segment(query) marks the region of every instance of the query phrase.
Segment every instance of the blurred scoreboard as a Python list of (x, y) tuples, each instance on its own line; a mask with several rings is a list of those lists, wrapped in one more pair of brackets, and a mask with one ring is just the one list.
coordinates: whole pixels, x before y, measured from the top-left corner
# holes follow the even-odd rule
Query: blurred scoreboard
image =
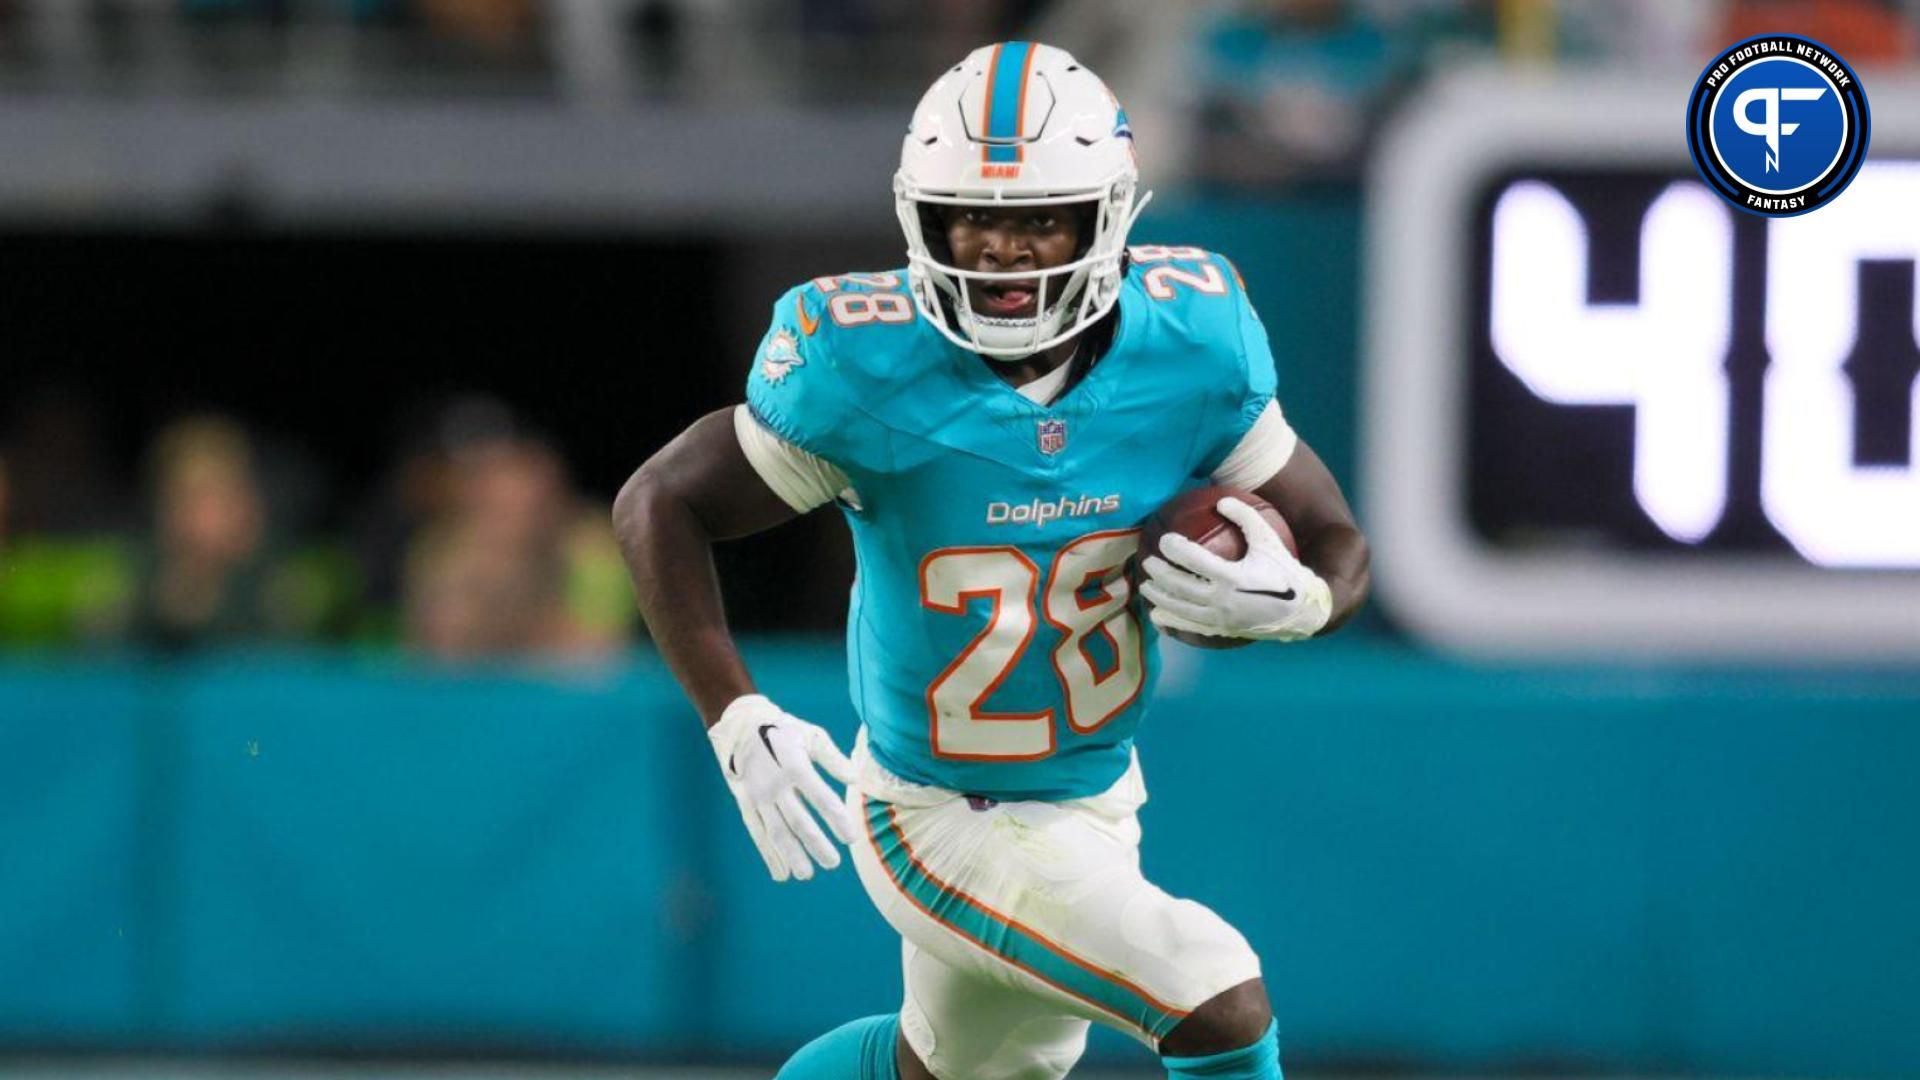
[(1442, 82), (1389, 132), (1370, 186), (1364, 491), (1383, 597), (1394, 613), (1433, 641), (1473, 653), (1920, 660), (1920, 317), (1915, 268), (1920, 256), (1920, 160), (1915, 88), (1865, 78), (1880, 117), (1868, 163), (1845, 195), (1814, 213), (1774, 221), (1734, 210), (1694, 176), (1681, 130), (1687, 78), (1526, 80), (1485, 73)]

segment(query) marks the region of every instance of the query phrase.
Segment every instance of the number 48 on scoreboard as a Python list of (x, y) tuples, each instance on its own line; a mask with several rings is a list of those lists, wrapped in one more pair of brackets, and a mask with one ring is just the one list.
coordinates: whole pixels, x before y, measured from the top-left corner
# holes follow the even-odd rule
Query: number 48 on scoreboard
[(1564, 71), (1542, 77), (1482, 69), (1444, 74), (1382, 132), (1367, 183), (1361, 490), (1382, 610), (1435, 645), (1485, 656), (1617, 656), (1910, 663), (1920, 652), (1920, 242), (1920, 168), (1920, 152), (1920, 83), (1880, 91), (1873, 153), (1844, 195), (1798, 217), (1771, 220), (1737, 212), (1701, 186), (1676, 127), (1672, 87), (1661, 80)]
[[(1531, 179), (1514, 182), (1498, 195), (1492, 212), (1488, 325), (1493, 355), (1538, 398), (1557, 405), (1633, 407), (1632, 488), (1640, 508), (1668, 537), (1696, 544), (1720, 525), (1728, 504), (1733, 392), (1727, 365), (1731, 345), (1746, 319), (1758, 323), (1767, 358), (1760, 407), (1759, 496), (1767, 521), (1806, 560), (1823, 566), (1920, 568), (1920, 425), (1914, 422), (1920, 389), (1907, 362), (1919, 337), (1912, 268), (1920, 253), (1920, 163), (1870, 165), (1847, 196), (1808, 216), (1765, 222), (1764, 304), (1736, 304), (1734, 214), (1695, 181), (1674, 182), (1655, 198), (1640, 223), (1637, 300), (1596, 304), (1589, 297), (1590, 231), (1578, 208), (1549, 182)], [(1864, 265), (1905, 264), (1906, 297), (1871, 296), (1900, 310), (1864, 312), (1899, 317), (1901, 342), (1862, 343)], [(1899, 461), (1861, 462), (1857, 453), (1862, 418), (1909, 436)], [(1861, 373), (1874, 366), (1907, 369), (1900, 395), (1863, 393)]]

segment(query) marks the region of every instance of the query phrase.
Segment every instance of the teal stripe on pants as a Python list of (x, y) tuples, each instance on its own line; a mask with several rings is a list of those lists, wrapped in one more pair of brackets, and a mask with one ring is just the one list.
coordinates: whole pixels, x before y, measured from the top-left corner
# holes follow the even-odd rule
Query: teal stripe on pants
[(1088, 1002), (1159, 1040), (1185, 1017), (1182, 1013), (1169, 1012), (1136, 992), (1063, 957), (1055, 946), (987, 911), (984, 905), (934, 877), (915, 862), (904, 835), (889, 814), (889, 804), (871, 799), (864, 801), (869, 834), (891, 879), (919, 906), (937, 920), (996, 955), (1074, 997)]

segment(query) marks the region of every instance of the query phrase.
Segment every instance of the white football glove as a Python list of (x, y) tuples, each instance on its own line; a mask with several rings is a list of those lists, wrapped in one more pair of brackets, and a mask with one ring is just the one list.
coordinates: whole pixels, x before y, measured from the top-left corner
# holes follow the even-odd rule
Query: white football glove
[(828, 871), (840, 865), (840, 853), (813, 818), (817, 813), (842, 844), (851, 843), (856, 833), (850, 811), (818, 773), (821, 767), (844, 784), (852, 781), (853, 766), (824, 729), (785, 712), (763, 695), (751, 694), (733, 700), (708, 732), (725, 779), (739, 806), (748, 831), (775, 881), (812, 878), (816, 862)]
[(1333, 605), (1328, 583), (1294, 556), (1259, 512), (1241, 500), (1229, 497), (1219, 500), (1217, 511), (1240, 528), (1249, 543), (1247, 553), (1237, 561), (1226, 560), (1179, 533), (1166, 532), (1159, 541), (1162, 557), (1149, 555), (1141, 564), (1149, 579), (1140, 585), (1140, 594), (1153, 605), (1150, 618), (1159, 628), (1212, 636), (1289, 642), (1311, 637), (1328, 623)]

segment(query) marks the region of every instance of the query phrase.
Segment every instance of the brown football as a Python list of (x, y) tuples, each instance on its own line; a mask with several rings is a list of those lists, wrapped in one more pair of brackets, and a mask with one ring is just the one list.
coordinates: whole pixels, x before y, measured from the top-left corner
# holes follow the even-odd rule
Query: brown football
[[(1245, 537), (1237, 526), (1219, 513), (1215, 506), (1221, 498), (1232, 496), (1252, 506), (1275, 531), (1289, 550), (1298, 555), (1297, 543), (1288, 524), (1270, 504), (1251, 492), (1224, 486), (1209, 486), (1185, 492), (1164, 504), (1142, 523), (1137, 558), (1159, 553), (1160, 538), (1168, 531), (1178, 532), (1225, 559), (1238, 560), (1248, 551)], [(1186, 644), (1201, 648), (1228, 649), (1251, 644), (1248, 640), (1192, 634), (1182, 631), (1166, 631), (1167, 635)]]

